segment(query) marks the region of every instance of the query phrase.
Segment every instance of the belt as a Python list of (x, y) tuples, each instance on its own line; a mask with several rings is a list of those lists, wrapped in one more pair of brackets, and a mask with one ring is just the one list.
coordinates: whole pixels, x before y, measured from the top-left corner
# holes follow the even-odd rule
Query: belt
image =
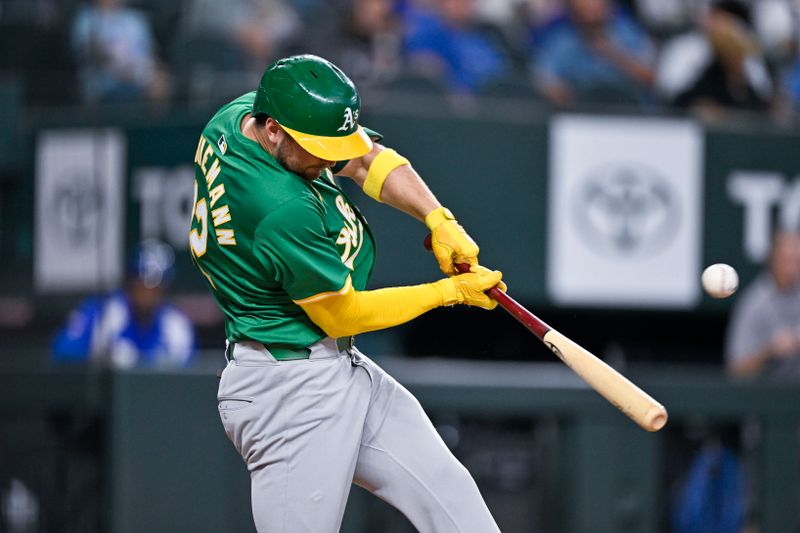
[(337, 338), (336, 341), (337, 348), (339, 352), (351, 350), (354, 346), (355, 337), (351, 335), (351, 336)]
[[(273, 344), (264, 346), (276, 360), (281, 361), (301, 360), (309, 358), (311, 351), (311, 347), (295, 348), (289, 347), (285, 345)], [(336, 339), (336, 345), (339, 352), (345, 351), (351, 349), (354, 344), (354, 336), (341, 337)], [(225, 352), (226, 360), (231, 361), (234, 357), (234, 350), (235, 342), (229, 342)]]

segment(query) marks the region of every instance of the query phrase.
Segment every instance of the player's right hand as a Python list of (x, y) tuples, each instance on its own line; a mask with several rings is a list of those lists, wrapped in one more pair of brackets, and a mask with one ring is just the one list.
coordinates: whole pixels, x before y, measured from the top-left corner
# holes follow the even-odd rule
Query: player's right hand
[(455, 295), (456, 301), (452, 303), (458, 303), (490, 310), (497, 306), (498, 303), (485, 294), (485, 291), (496, 286), (501, 290), (505, 292), (507, 286), (501, 281), (502, 273), (498, 271), (493, 271), (478, 265), (472, 265), (470, 272), (456, 275), (447, 279), (441, 281), (444, 282), (451, 282), (455, 290)]

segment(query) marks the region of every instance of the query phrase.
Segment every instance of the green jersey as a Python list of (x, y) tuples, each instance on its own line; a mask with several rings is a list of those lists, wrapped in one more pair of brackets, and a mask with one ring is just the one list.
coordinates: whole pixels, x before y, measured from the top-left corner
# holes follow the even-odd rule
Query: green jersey
[(225, 316), (226, 337), (231, 341), (254, 340), (267, 345), (278, 344), (297, 349), (312, 344), (325, 336), (296, 302), (343, 289), (349, 276), (356, 290), (364, 290), (372, 273), (375, 255), (374, 239), (363, 216), (336, 183), (330, 171), (311, 182), (284, 169), (262, 146), (241, 133), (241, 121), (252, 109), (255, 93), (249, 93), (222, 107), (205, 127), (195, 153), (195, 196), (190, 238), (190, 247), (194, 262), (204, 276)]

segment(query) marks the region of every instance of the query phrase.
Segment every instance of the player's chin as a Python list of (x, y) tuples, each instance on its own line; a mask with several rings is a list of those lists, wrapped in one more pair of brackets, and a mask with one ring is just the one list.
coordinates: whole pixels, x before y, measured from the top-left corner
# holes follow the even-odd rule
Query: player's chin
[(305, 179), (314, 180), (320, 177), (323, 173), (327, 166), (314, 166), (312, 167), (308, 167), (303, 171), (302, 175)]

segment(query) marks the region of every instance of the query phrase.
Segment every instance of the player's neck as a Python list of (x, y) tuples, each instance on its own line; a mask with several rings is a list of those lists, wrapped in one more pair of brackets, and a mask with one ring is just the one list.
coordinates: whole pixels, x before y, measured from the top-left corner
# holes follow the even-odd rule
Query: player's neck
[(248, 114), (243, 117), (240, 127), (242, 134), (249, 139), (258, 143), (266, 151), (272, 155), (274, 147), (272, 145), (264, 134), (263, 128), (261, 128), (255, 118)]

